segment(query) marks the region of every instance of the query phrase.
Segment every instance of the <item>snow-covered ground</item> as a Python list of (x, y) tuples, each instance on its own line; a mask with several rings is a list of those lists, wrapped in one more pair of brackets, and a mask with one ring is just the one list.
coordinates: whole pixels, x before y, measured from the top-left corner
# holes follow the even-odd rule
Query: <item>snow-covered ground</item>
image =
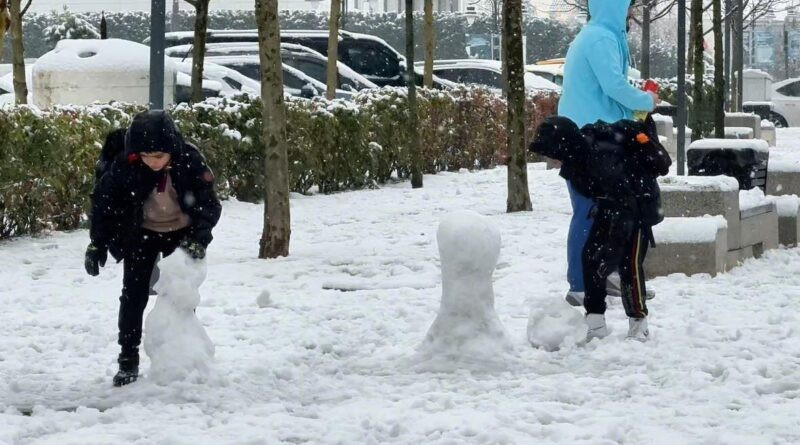
[[(423, 190), (412, 190), (408, 184), (327, 196), (293, 197), (291, 257), (269, 261), (255, 259), (262, 222), (262, 206), (228, 201), (208, 257), (208, 274), (197, 315), (217, 348), (211, 377), (160, 386), (146, 376), (151, 363), (143, 353), (144, 378), (129, 387), (112, 389), (111, 378), (116, 369), (116, 317), (122, 270), (119, 265), (107, 266), (96, 279), (83, 272), (83, 254), (88, 238), (86, 230), (0, 243), (0, 444), (259, 444), (298, 443), (321, 444), (482, 444), (613, 443), (800, 444), (800, 249), (780, 249), (716, 278), (673, 276), (651, 282), (658, 295), (650, 304), (652, 340), (646, 343), (624, 341), (627, 323), (619, 301), (614, 301), (607, 315), (614, 333), (606, 339), (547, 353), (527, 346), (526, 325), (531, 309), (543, 320), (565, 293), (565, 240), (570, 208), (563, 182), (555, 172), (533, 164), (529, 170), (534, 212), (505, 215), (505, 169), (426, 176)], [(435, 235), (442, 216), (464, 208), (484, 214), (502, 235), (502, 248), (494, 279), (497, 312), (513, 346), (511, 352), (497, 351), (494, 366), (472, 369), (420, 367), (413, 358), (439, 308), (442, 290)], [(800, 131), (780, 131), (780, 158), (800, 157)]]

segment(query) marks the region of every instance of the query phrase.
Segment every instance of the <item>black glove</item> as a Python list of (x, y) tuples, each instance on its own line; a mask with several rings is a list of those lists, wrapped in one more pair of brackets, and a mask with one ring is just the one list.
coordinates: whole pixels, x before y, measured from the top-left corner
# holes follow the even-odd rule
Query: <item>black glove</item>
[(88, 245), (85, 255), (85, 269), (88, 274), (92, 276), (99, 276), (99, 268), (105, 265), (107, 258), (107, 250), (104, 248), (99, 248), (93, 244)]
[(206, 248), (200, 243), (194, 240), (186, 238), (181, 242), (180, 246), (184, 251), (194, 259), (197, 260), (205, 258), (206, 252)]

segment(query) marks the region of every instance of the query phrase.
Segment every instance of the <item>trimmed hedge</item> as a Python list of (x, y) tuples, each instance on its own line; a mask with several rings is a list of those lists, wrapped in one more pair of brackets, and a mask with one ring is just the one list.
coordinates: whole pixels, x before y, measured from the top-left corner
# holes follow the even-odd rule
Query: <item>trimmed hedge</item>
[[(107, 131), (127, 124), (140, 107), (120, 104), (83, 107), (63, 107), (44, 112), (25, 107), (0, 109), (0, 239), (52, 230), (72, 230), (84, 223), (94, 182), (94, 166)], [(359, 93), (353, 102), (297, 99), (287, 100), (290, 183), (292, 191), (300, 193), (315, 191), (326, 193), (376, 186), (409, 176), (410, 156), (406, 130), (407, 112), (404, 88), (386, 88)], [(425, 173), (487, 168), (506, 163), (506, 104), (500, 95), (481, 88), (462, 88), (449, 92), (421, 89), (419, 96), (419, 128), (422, 143)], [(260, 202), (264, 194), (264, 165), (260, 100), (243, 96), (234, 98), (215, 98), (193, 106), (179, 105), (171, 111), (186, 138), (199, 146), (216, 175), (221, 196), (252, 202)], [(554, 113), (558, 96), (549, 94), (528, 97), (529, 137), (542, 118)]]

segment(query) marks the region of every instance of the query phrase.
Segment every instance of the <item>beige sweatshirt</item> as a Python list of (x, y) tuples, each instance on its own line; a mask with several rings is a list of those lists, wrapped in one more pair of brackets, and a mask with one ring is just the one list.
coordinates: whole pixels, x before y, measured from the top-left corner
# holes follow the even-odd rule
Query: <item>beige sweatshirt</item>
[(143, 207), (144, 215), (144, 221), (142, 225), (144, 229), (162, 233), (176, 231), (189, 226), (190, 222), (190, 217), (182, 211), (178, 201), (178, 196), (176, 191), (173, 186), (170, 174), (166, 172), (166, 183), (163, 188), (163, 192), (159, 192), (159, 187), (157, 186), (145, 202)]

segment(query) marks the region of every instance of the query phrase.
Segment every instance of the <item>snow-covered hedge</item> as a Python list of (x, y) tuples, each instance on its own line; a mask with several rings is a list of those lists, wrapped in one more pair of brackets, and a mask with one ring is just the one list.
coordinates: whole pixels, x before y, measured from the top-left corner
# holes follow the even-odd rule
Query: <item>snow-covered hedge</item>
[[(113, 128), (125, 126), (140, 107), (120, 104), (59, 108), (44, 113), (25, 107), (0, 109), (0, 238), (37, 233), (47, 229), (67, 230), (77, 228), (85, 219), (89, 196), (94, 183), (93, 169), (106, 133)], [(353, 102), (295, 99), (287, 101), (290, 183), (292, 191), (308, 194), (313, 188), (322, 193), (376, 186), (394, 179), (408, 177), (410, 170), (405, 89), (387, 88), (359, 94)], [(421, 90), (419, 97), (419, 129), (422, 141), (425, 173), (488, 168), (505, 163), (506, 113), (504, 100), (498, 95), (482, 88), (464, 88), (449, 92)], [(247, 201), (260, 201), (264, 194), (264, 167), (261, 107), (260, 100), (243, 97), (212, 99), (194, 106), (180, 105), (171, 110), (185, 137), (200, 147), (217, 176), (220, 195)], [(557, 96), (548, 94), (528, 97), (528, 138), (542, 118), (555, 113)]]
[[(468, 35), (482, 35), (490, 33), (494, 26), (492, 18), (488, 16), (478, 17), (470, 27), (462, 14), (442, 13), (435, 16), (437, 34), (436, 59), (466, 58), (466, 43)], [(558, 21), (538, 18), (526, 18), (525, 25), (528, 59), (531, 63), (538, 60), (564, 56), (568, 45), (577, 32), (577, 28)], [(349, 31), (370, 34), (383, 38), (401, 53), (405, 53), (404, 32), (404, 15), (395, 13), (377, 14), (354, 12), (348, 12), (346, 26)], [(23, 23), (26, 57), (33, 58), (38, 57), (52, 49), (54, 44), (42, 38), (46, 29), (61, 29), (65, 24), (66, 12), (52, 12), (43, 14), (27, 14)], [(145, 12), (106, 13), (109, 37), (141, 42), (149, 36), (150, 22), (149, 13)], [(209, 27), (213, 29), (256, 29), (256, 22), (252, 11), (221, 10), (210, 12)], [(328, 15), (310, 11), (281, 11), (280, 18), (282, 29), (328, 29)], [(189, 11), (181, 11), (174, 30), (193, 30), (194, 14)], [(82, 13), (72, 16), (99, 29), (101, 13)], [(416, 14), (415, 21), (416, 36), (422, 36), (422, 14)], [(421, 58), (423, 54), (423, 39), (418, 37), (416, 57)], [(10, 42), (5, 46), (10, 52)]]

